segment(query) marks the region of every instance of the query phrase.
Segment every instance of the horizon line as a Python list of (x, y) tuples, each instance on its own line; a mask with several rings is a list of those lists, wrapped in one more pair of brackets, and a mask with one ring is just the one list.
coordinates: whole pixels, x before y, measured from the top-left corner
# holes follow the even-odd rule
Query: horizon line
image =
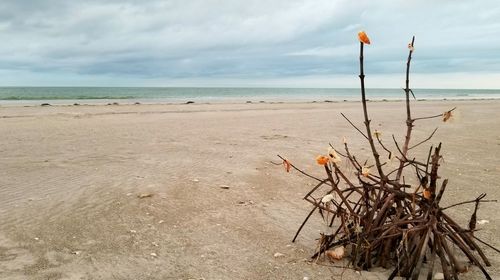
[[(64, 85), (55, 85), (51, 86), (43, 85), (44, 86), (36, 85), (30, 85), (26, 86), (16, 85), (12, 85), (4, 86), (0, 85), (0, 88), (195, 88), (232, 89), (299, 89), (361, 89), (358, 87), (293, 87), (271, 86), (98, 86)], [(500, 88), (472, 88), (468, 87), (460, 88), (431, 87), (430, 87), (413, 87), (410, 89), (419, 90), (500, 90)], [(403, 90), (403, 88), (397, 87), (367, 87), (367, 89), (391, 89), (389, 90), (399, 89)]]

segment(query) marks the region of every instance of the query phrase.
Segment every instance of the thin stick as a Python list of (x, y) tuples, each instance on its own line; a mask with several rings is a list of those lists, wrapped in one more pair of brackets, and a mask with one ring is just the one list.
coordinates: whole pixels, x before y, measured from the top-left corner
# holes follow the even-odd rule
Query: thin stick
[(364, 77), (365, 79), (363, 62), (364, 58), (363, 55), (363, 51), (364, 43), (360, 41), (360, 54), (359, 58), (360, 64), (360, 74), (359, 76), (361, 84), (362, 103), (363, 107), (364, 119), (365, 126), (366, 128), (367, 136), (371, 149), (373, 155), (376, 163), (377, 170), (381, 178), (385, 178), (382, 168), (379, 157), (380, 157), (375, 147), (371, 131), (370, 123), (371, 121), (368, 116), (365, 88)]
[[(290, 166), (297, 171), (304, 175), (308, 177), (316, 180), (320, 182), (323, 181), (323, 180), (309, 174), (296, 167), (296, 166), (289, 162)], [(277, 155), (280, 159), (285, 160), (286, 160), (286, 159), (279, 155)]]
[[(434, 116), (422, 117), (412, 119), (412, 121), (422, 120), (435, 118), (440, 117), (444, 116), (443, 115), (442, 112), (441, 114), (433, 115)], [(450, 110), (446, 112), (451, 112), (455, 110), (458, 107), (455, 107)]]
[(378, 142), (385, 151), (389, 154), (389, 158), (393, 157), (392, 156), (392, 151), (391, 151), (385, 147), (385, 146), (380, 139), (377, 133), (376, 135), (375, 135)]
[(491, 245), (480, 239), (474, 235), (473, 238), (475, 239), (486, 246), (494, 250), (499, 253), (500, 253), (500, 250)]
[[(465, 201), (464, 202), (456, 203), (446, 207), (440, 209), (443, 210), (444, 210), (461, 205), (473, 203), (476, 203), (476, 199), (473, 200)], [(499, 202), (496, 200), (480, 200), (480, 202)]]
[(357, 130), (361, 135), (367, 139), (369, 138), (356, 126), (342, 113), (340, 114)]
[(317, 208), (317, 206), (314, 206), (314, 207), (307, 216), (297, 231), (292, 241), (293, 244), (304, 226), (307, 222), (308, 220), (315, 211)]
[[(409, 95), (410, 91), (409, 84), (409, 73), (412, 56), (415, 38), (414, 35), (411, 42), (411, 47), (409, 51), (407, 62), (406, 71), (406, 78), (405, 85), (406, 85), (405, 89), (407, 120), (406, 119), (407, 130), (403, 147), (402, 154), (406, 158), (409, 147), (409, 142), (410, 142), (413, 125), (413, 121), (411, 116), (411, 112)], [(396, 181), (400, 182), (399, 181), (401, 177), (403, 171), (403, 167), (404, 163), (400, 161), (400, 165), (396, 177)]]
[(435, 128), (434, 130), (429, 137), (422, 141), (410, 147), (409, 150), (410, 150), (430, 140), (438, 129), (439, 128)]

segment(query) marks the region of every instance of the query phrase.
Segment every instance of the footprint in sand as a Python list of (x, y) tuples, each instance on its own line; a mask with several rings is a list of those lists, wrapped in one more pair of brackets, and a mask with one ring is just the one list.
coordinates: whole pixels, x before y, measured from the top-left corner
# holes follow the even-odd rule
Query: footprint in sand
[[(36, 262), (35, 258), (28, 250), (21, 248), (12, 248), (0, 247), (0, 271), (9, 272), (22, 270), (24, 267), (32, 265)], [(0, 276), (2, 275), (0, 272)]]
[(10, 272), (23, 269), (26, 266), (31, 265), (35, 262), (35, 258), (30, 251), (24, 248), (18, 247), (16, 243), (12, 241), (5, 236), (0, 233), (0, 278), (2, 278), (2, 272)]

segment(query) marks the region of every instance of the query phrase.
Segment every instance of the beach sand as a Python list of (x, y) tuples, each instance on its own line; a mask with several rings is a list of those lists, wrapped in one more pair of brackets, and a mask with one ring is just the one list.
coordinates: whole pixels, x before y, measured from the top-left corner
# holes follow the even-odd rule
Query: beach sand
[[(295, 172), (285, 173), (276, 155), (282, 155), (311, 174), (324, 175), (314, 158), (325, 152), (329, 142), (340, 147), (344, 135), (359, 158), (369, 158), (369, 150), (355, 130), (339, 115), (343, 112), (362, 128), (361, 104), (357, 102), (332, 103), (268, 104), (226, 104), (0, 107), (0, 279), (305, 279), (386, 279), (388, 271), (378, 268), (362, 273), (330, 267), (328, 262), (308, 263), (321, 228), (320, 218), (315, 215), (294, 244), (290, 242), (300, 224), (312, 206), (302, 199), (314, 182)], [(442, 206), (474, 198), (484, 191), (489, 199), (500, 199), (500, 101), (421, 101), (413, 103), (414, 116), (435, 115), (457, 106), (457, 114), (451, 122), (445, 123), (438, 119), (417, 122), (414, 132), (414, 143), (426, 138), (435, 127), (440, 127), (434, 138), (414, 151), (415, 157), (426, 158), (429, 145), (443, 142), (444, 161), (440, 169), (442, 177), (450, 179)], [(392, 133), (401, 140), (406, 131), (404, 102), (374, 102), (369, 104), (372, 122), (389, 144)], [(500, 249), (498, 203), (481, 204), (478, 218), (490, 221), (480, 226), (476, 235)], [(472, 204), (446, 210), (465, 227), (472, 211)], [(500, 254), (484, 248), (493, 265), (488, 270), (494, 279), (500, 279)], [(474, 267), (463, 279), (484, 279), (479, 270)], [(140, 194), (153, 196), (139, 199)]]

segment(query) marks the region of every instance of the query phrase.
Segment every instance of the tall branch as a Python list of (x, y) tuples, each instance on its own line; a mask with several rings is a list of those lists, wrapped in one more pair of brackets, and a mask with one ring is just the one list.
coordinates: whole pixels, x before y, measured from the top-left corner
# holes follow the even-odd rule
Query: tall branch
[[(409, 87), (409, 73), (412, 56), (415, 38), (415, 36), (413, 36), (411, 43), (407, 60), (406, 73), (405, 89), (407, 120), (406, 119), (407, 130), (404, 143), (402, 152), (404, 157), (406, 158), (409, 147), (409, 142), (410, 142), (413, 125), (413, 121), (411, 117), (410, 98), (409, 96), (411, 91)], [(401, 160), (396, 179), (399, 183), (403, 170), (404, 162)]]
[(385, 177), (382, 168), (379, 157), (380, 157), (376, 149), (371, 131), (370, 122), (371, 121), (368, 116), (365, 88), (364, 77), (365, 79), (364, 70), (364, 66), (363, 62), (364, 58), (363, 55), (363, 51), (364, 43), (360, 41), (360, 54), (359, 58), (360, 62), (360, 75), (359, 75), (361, 86), (362, 101), (364, 117), (364, 121), (366, 128), (368, 140), (374, 157), (378, 173), (382, 179)]

